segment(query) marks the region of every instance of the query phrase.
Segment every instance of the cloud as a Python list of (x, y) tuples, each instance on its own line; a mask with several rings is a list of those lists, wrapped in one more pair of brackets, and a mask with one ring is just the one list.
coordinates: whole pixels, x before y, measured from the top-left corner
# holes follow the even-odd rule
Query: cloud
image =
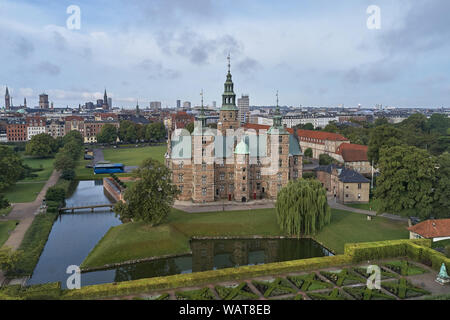
[(33, 43), (21, 35), (14, 43), (14, 52), (18, 55), (24, 58), (28, 58), (34, 51), (34, 47)]
[(238, 62), (237, 65), (237, 69), (243, 73), (248, 74), (255, 72), (260, 69), (262, 68), (261, 64), (256, 60), (252, 58), (247, 57)]
[(158, 62), (154, 62), (153, 60), (149, 59), (145, 59), (136, 65), (136, 69), (143, 71), (147, 74), (149, 79), (164, 78), (170, 79), (174, 79), (180, 77), (181, 73), (172, 69), (164, 68), (162, 64)]
[(35, 71), (53, 76), (55, 76), (59, 75), (61, 71), (60, 67), (47, 61), (44, 61), (40, 63), (35, 67)]
[(450, 1), (446, 0), (414, 0), (401, 26), (387, 31), (380, 36), (380, 46), (387, 48), (391, 54), (402, 53), (417, 53), (437, 49), (443, 47), (448, 46), (450, 39), (450, 20), (448, 16), (450, 11)]

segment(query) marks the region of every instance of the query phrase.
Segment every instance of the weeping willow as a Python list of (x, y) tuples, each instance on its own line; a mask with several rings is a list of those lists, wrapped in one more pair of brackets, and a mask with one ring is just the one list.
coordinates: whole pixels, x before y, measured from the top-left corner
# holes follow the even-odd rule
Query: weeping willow
[(319, 231), (326, 225), (330, 223), (331, 215), (330, 207), (328, 206), (326, 192), (319, 181), (299, 179), (295, 181), (290, 181), (287, 186), (280, 190), (277, 197), (276, 206), (277, 221), (283, 231), (290, 235), (302, 236), (315, 234)]

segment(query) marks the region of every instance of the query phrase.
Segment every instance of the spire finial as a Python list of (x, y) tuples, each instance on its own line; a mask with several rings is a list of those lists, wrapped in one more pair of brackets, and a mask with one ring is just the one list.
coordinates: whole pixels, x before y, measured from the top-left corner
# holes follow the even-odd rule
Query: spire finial
[(230, 52), (227, 57), (228, 63), (228, 72), (230, 72), (231, 63), (231, 59)]
[(279, 106), (279, 93), (277, 89), (276, 96), (276, 105), (278, 109)]
[(201, 102), (202, 112), (203, 110), (203, 101), (204, 103), (203, 98), (203, 89), (201, 89), (201, 93), (200, 94), (201, 98)]

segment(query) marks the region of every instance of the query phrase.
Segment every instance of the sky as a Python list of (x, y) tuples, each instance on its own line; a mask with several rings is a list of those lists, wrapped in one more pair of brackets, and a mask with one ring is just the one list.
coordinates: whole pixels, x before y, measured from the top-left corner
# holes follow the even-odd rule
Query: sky
[[(0, 68), (0, 89), (3, 96), (7, 84), (16, 106), (26, 98), (29, 107), (38, 106), (38, 94), (45, 92), (56, 107), (74, 106), (102, 98), (105, 87), (115, 107), (134, 108), (138, 102), (141, 107), (147, 107), (150, 101), (161, 101), (163, 106), (175, 106), (177, 99), (199, 105), (203, 88), (205, 103), (216, 101), (220, 105), (227, 68), (227, 55), (231, 54), (231, 68), (236, 95), (250, 94), (250, 105), (274, 105), (279, 90), (280, 105), (297, 106), (371, 106), (378, 105), (400, 107), (450, 107), (450, 0), (287, 0), (279, 1), (257, 0), (53, 0), (0, 0)], [(366, 22), (373, 16), (366, 11), (371, 4), (380, 7), (380, 29), (369, 29)], [(73, 15), (66, 10), (71, 4), (80, 7), (80, 29), (67, 28), (67, 20)]]

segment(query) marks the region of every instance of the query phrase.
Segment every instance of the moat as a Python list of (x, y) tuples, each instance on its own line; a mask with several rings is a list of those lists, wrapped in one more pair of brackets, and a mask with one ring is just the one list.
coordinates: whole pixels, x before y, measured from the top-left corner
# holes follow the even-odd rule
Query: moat
[[(210, 239), (206, 240), (191, 240), (191, 246), (192, 254), (125, 265), (107, 270), (87, 272), (81, 274), (81, 286), (105, 283), (119, 282), (144, 278), (163, 276), (242, 266), (301, 259), (331, 255), (329, 251), (312, 239), (239, 239), (227, 240)], [(53, 227), (38, 263), (32, 276), (26, 284), (36, 284), (59, 281), (64, 289), (66, 285), (66, 281), (69, 276), (66, 272), (67, 267), (71, 265), (80, 265), (97, 243), (111, 227), (122, 224), (112, 211), (97, 211), (93, 213), (84, 211), (60, 215)], [(73, 195), (67, 200), (67, 204), (82, 202), (89, 202), (110, 201), (104, 194), (101, 181), (80, 181)]]

